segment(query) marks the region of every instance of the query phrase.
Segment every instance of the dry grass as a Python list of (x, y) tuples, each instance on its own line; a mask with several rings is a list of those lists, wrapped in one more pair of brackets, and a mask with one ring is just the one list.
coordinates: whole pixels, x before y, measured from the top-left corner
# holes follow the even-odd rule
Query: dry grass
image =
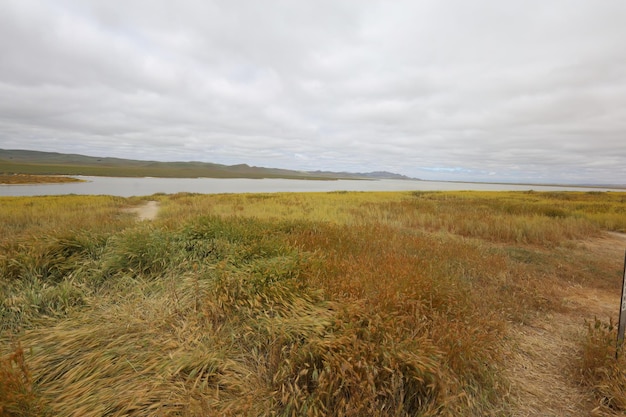
[(616, 353), (616, 328), (611, 321), (606, 322), (597, 319), (587, 323), (587, 332), (583, 344), (583, 352), (579, 367), (583, 381), (594, 389), (599, 400), (599, 405), (595, 410), (597, 414), (606, 415), (614, 415), (626, 412), (626, 358), (623, 344)]
[(12, 350), (3, 357), (0, 357), (0, 415), (9, 417), (28, 416), (36, 415), (41, 416), (48, 414), (48, 410), (44, 408), (40, 399), (37, 394), (33, 391), (33, 386), (31, 373), (25, 363), (25, 358), (24, 351), (19, 343), (12, 345)]
[(33, 175), (25, 174), (0, 174), (0, 184), (41, 184), (58, 183), (81, 182), (82, 180), (76, 178), (64, 176)]
[[(624, 230), (625, 194), (617, 193), (313, 193), (295, 194), (151, 196), (161, 204), (158, 218), (151, 222), (138, 222), (124, 209), (142, 202), (138, 199), (83, 197), (4, 198), (0, 217), (3, 254), (0, 258), (1, 371), (8, 375), (0, 397), (0, 406), (16, 415), (40, 414), (93, 416), (308, 415), (398, 416), (457, 415), (513, 415), (507, 357), (515, 342), (510, 326), (522, 326), (541, 315), (566, 314), (570, 306), (563, 296), (566, 288), (583, 285), (614, 291), (621, 276), (620, 266), (596, 252), (592, 253), (580, 242), (600, 236), (603, 230)], [(611, 337), (590, 327), (584, 369), (580, 374), (615, 411), (624, 408), (617, 398), (623, 380), (600, 347)]]

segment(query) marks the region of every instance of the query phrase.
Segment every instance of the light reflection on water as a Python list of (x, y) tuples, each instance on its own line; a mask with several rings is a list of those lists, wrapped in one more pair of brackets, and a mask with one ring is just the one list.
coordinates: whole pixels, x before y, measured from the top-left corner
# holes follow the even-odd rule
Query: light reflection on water
[(0, 185), (0, 196), (27, 196), (76, 194), (81, 195), (111, 195), (124, 197), (152, 195), (158, 193), (172, 194), (183, 192), (208, 194), (231, 193), (309, 192), (352, 191), (434, 191), (470, 190), (483, 191), (525, 191), (529, 190), (542, 191), (625, 191), (620, 189), (559, 186), (504, 184), (445, 182), (408, 180), (345, 180), (327, 181), (276, 179), (225, 179), (203, 178), (130, 178), (106, 177), (76, 177), (87, 181), (74, 183), (31, 185)]

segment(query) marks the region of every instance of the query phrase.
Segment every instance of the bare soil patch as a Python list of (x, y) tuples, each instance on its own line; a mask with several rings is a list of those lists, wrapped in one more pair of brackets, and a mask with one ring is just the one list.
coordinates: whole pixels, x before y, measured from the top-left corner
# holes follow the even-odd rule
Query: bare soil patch
[(157, 217), (160, 205), (159, 201), (149, 201), (142, 206), (125, 209), (126, 212), (133, 213), (137, 215), (140, 221), (146, 220), (150, 221), (155, 219)]

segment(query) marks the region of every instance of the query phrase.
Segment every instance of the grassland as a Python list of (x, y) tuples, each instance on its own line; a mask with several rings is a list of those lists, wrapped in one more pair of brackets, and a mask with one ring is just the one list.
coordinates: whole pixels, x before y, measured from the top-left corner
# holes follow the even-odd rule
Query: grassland
[(585, 245), (605, 238), (607, 231), (626, 232), (626, 193), (421, 192), (417, 193), (339, 193), (212, 195), (177, 194), (151, 196), (161, 207), (157, 220), (140, 222), (126, 209), (142, 204), (143, 199), (96, 196), (1, 198), (0, 204), (0, 414), (66, 416), (203, 416), (207, 415), (284, 416), (486, 416), (522, 415), (524, 404), (515, 394), (509, 355), (521, 342), (514, 331), (558, 315), (576, 316), (582, 336), (564, 365), (602, 414), (626, 412), (625, 356), (615, 359), (615, 326), (609, 317), (588, 317), (563, 296), (570, 288), (587, 288), (619, 297), (623, 257), (599, 256)]

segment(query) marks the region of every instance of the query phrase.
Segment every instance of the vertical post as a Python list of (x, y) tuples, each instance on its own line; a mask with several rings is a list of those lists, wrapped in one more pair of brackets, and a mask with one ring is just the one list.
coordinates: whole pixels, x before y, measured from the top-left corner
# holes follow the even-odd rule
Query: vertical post
[(622, 294), (620, 306), (620, 312), (618, 325), (617, 344), (618, 350), (624, 342), (624, 335), (626, 327), (626, 254), (625, 252), (624, 270), (622, 286)]

